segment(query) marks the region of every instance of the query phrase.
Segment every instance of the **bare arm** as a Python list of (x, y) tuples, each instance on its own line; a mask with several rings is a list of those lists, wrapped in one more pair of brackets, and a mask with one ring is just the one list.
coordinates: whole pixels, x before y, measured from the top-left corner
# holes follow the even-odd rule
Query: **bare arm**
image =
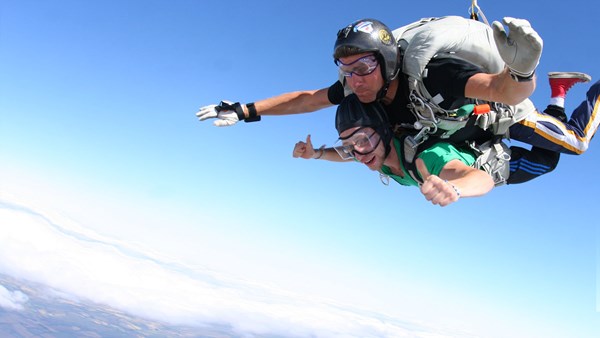
[(293, 157), (295, 158), (314, 159), (318, 159), (331, 161), (336, 162), (351, 162), (342, 159), (336, 151), (332, 148), (326, 148), (322, 147), (318, 149), (314, 149), (311, 141), (311, 137), (309, 134), (306, 139), (306, 142), (300, 141), (296, 143), (293, 152)]
[(322, 88), (324, 89), (291, 92), (254, 102), (254, 111), (251, 110), (252, 105), (248, 103), (242, 105), (238, 102), (222, 101), (219, 105), (213, 104), (206, 106), (200, 108), (196, 115), (200, 121), (216, 118), (213, 124), (220, 127), (233, 125), (242, 120), (249, 121), (260, 119), (260, 115), (285, 115), (312, 112), (332, 105), (329, 100), (328, 95), (329, 88)]
[[(283, 94), (255, 102), (255, 105), (258, 115), (287, 115), (310, 112), (322, 109), (326, 107), (332, 106), (328, 98), (328, 88), (324, 88), (318, 90), (296, 91)], [(247, 116), (247, 106), (243, 105), (246, 116)]]
[(521, 102), (530, 96), (536, 88), (535, 76), (531, 81), (521, 82), (517, 82), (511, 78), (508, 68), (505, 68), (503, 72), (496, 74), (479, 73), (472, 76), (468, 79), (465, 88), (465, 97), (480, 99), (495, 102), (499, 102), (511, 105), (515, 105)]
[(452, 160), (445, 165), (439, 175), (441, 179), (446, 180), (460, 190), (460, 197), (475, 197), (484, 195), (493, 189), (494, 185), (494, 181), (490, 175), (484, 171), (469, 166), (458, 160)]
[(423, 160), (419, 157), (416, 161), (417, 168), (424, 182), (420, 187), (421, 192), (427, 200), (436, 205), (445, 206), (457, 201), (461, 197), (472, 197), (484, 195), (490, 191), (494, 186), (493, 178), (485, 172), (469, 166), (458, 160), (453, 160), (445, 164), (438, 177), (429, 173)]

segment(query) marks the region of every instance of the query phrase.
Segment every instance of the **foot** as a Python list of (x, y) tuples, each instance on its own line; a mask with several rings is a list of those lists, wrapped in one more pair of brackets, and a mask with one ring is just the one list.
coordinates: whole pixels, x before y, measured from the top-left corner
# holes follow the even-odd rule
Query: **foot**
[(551, 97), (554, 98), (559, 97), (564, 99), (568, 91), (574, 84), (579, 83), (583, 83), (591, 81), (591, 76), (584, 73), (576, 72), (548, 72), (549, 81), (551, 89)]

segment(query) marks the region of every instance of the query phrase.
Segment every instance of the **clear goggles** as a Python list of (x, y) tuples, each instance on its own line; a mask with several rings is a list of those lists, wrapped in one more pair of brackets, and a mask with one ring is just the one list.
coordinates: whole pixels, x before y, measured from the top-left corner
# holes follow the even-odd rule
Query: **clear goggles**
[(367, 155), (375, 150), (381, 141), (380, 135), (373, 131), (370, 135), (365, 132), (364, 128), (358, 129), (350, 135), (344, 138), (339, 138), (333, 147), (338, 154), (344, 161), (355, 157), (356, 154)]
[(340, 72), (346, 77), (350, 77), (353, 75), (361, 76), (365, 76), (371, 74), (376, 69), (379, 64), (375, 55), (367, 55), (352, 62), (348, 64), (344, 64), (338, 59), (335, 60), (336, 65), (338, 65)]

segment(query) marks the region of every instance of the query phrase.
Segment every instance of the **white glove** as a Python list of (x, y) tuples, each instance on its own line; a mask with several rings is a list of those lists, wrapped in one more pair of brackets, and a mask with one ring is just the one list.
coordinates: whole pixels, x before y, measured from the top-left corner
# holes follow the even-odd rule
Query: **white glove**
[(203, 121), (210, 118), (217, 118), (217, 120), (212, 124), (218, 127), (229, 126), (233, 125), (240, 121), (238, 114), (235, 110), (227, 110), (223, 109), (223, 103), (225, 103), (233, 108), (234, 103), (230, 101), (222, 101), (221, 104), (217, 105), (214, 104), (202, 107), (196, 114), (196, 115), (200, 121)]
[(512, 74), (525, 78), (532, 76), (539, 62), (543, 47), (543, 41), (527, 20), (505, 17), (502, 22), (509, 27), (509, 32), (508, 37), (502, 24), (495, 20), (492, 25), (497, 48), (501, 56), (510, 70)]

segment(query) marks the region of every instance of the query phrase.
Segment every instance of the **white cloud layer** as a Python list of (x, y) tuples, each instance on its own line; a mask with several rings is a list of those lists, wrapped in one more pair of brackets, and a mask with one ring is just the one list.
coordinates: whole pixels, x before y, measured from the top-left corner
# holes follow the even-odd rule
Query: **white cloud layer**
[(23, 310), (23, 305), (28, 301), (28, 297), (20, 291), (10, 291), (0, 284), (0, 307), (10, 310)]
[[(146, 253), (127, 244), (99, 236), (64, 217), (11, 201), (0, 197), (0, 272), (42, 283), (71, 294), (115, 307), (147, 318), (167, 321), (173, 324), (199, 325), (206, 324), (227, 324), (242, 335), (257, 336), (269, 334), (285, 337), (458, 337), (457, 333), (443, 332), (380, 315), (349, 308), (326, 300), (310, 298), (232, 278), (212, 271), (189, 267)], [(0, 306), (12, 309), (21, 309), (28, 298), (20, 292), (11, 292), (0, 286)]]

